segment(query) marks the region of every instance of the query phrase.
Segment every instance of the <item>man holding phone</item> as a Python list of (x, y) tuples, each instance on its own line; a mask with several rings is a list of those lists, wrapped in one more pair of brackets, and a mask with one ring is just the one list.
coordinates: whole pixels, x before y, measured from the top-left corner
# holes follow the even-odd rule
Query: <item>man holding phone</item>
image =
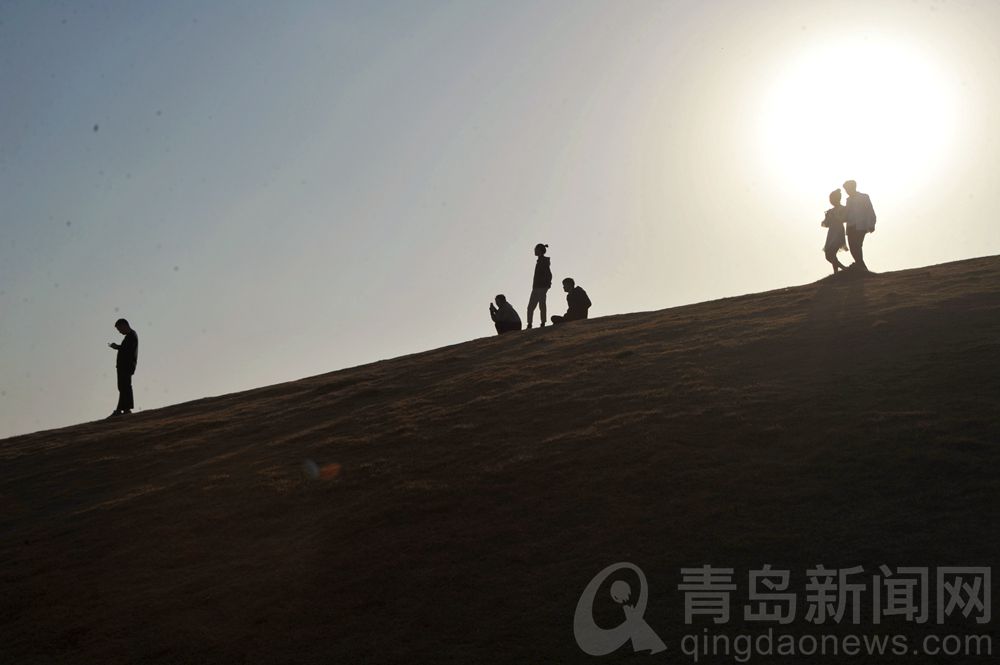
[(130, 414), (134, 406), (134, 399), (132, 385), (132, 377), (135, 372), (137, 364), (138, 338), (136, 333), (130, 326), (126, 319), (120, 318), (115, 322), (115, 327), (124, 337), (121, 343), (109, 343), (109, 347), (117, 350), (117, 358), (116, 362), (119, 397), (118, 405), (109, 418)]

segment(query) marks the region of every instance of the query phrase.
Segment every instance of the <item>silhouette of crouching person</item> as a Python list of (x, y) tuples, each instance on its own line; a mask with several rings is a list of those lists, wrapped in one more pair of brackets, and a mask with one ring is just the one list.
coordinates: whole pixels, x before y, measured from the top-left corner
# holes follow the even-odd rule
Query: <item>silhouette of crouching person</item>
[(571, 278), (567, 278), (562, 281), (564, 291), (567, 293), (567, 300), (568, 310), (564, 316), (552, 316), (551, 320), (553, 324), (558, 324), (571, 321), (587, 319), (589, 315), (589, 309), (592, 304), (587, 294), (583, 288), (575, 285), (575, 281)]
[(495, 306), (492, 302), (489, 307), (491, 318), (494, 322), (498, 334), (503, 334), (507, 332), (518, 331), (522, 330), (522, 323), (520, 318), (516, 311), (507, 301), (505, 296), (501, 294), (495, 297)]
[(130, 414), (134, 406), (134, 400), (132, 384), (132, 377), (136, 371), (137, 361), (138, 339), (135, 331), (131, 329), (127, 320), (122, 318), (115, 322), (115, 327), (124, 337), (121, 344), (109, 343), (109, 347), (117, 350), (117, 356), (116, 363), (119, 398), (116, 409), (108, 418)]

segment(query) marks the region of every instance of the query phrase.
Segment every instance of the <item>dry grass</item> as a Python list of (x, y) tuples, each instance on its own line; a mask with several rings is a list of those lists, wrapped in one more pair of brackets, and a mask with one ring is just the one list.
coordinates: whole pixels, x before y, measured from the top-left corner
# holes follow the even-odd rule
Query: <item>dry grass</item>
[[(647, 619), (670, 645), (683, 631), (678, 568), (709, 563), (745, 570), (768, 562), (800, 572), (813, 565), (994, 565), (1000, 548), (995, 519), (1000, 510), (1000, 258), (992, 257), (853, 280), (839, 280), (650, 313), (617, 316), (472, 342), (275, 386), (0, 442), (0, 663), (403, 663), (545, 663), (583, 660), (571, 634), (572, 611), (585, 582), (608, 563), (626, 559), (644, 567), (654, 591)], [(336, 481), (306, 481), (299, 469), (304, 457), (343, 465)]]

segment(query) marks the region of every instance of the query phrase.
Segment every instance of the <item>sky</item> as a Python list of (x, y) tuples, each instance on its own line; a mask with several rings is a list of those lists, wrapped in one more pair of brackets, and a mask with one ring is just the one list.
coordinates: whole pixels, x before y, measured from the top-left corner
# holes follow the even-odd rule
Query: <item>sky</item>
[(827, 275), (821, 222), (829, 192), (851, 177), (871, 196), (880, 221), (864, 247), (869, 268), (886, 271), (1000, 253), (1000, 106), (1000, 3), (964, 1), (607, 0), (362, 2), (43, 2), (0, 2), (0, 437), (103, 418), (116, 406), (114, 321), (125, 316), (140, 336), (135, 405), (141, 410), (291, 380), (491, 335), (488, 303), (501, 292), (523, 313), (530, 291), (536, 242), (548, 243), (556, 282), (548, 297), (550, 314), (565, 311), (562, 277), (574, 277), (593, 299), (592, 316), (644, 311), (812, 282)]

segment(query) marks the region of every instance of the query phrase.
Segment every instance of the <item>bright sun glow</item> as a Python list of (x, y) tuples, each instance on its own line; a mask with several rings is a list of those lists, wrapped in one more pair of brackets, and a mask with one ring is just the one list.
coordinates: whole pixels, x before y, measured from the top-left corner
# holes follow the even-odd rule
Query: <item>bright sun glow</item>
[(800, 56), (778, 73), (765, 95), (760, 122), (761, 153), (764, 163), (784, 188), (831, 189), (850, 177), (858, 180), (862, 191), (878, 190), (882, 195), (902, 195), (943, 171), (955, 136), (956, 98), (953, 85), (938, 66), (915, 50), (893, 43), (859, 39), (831, 44)]

